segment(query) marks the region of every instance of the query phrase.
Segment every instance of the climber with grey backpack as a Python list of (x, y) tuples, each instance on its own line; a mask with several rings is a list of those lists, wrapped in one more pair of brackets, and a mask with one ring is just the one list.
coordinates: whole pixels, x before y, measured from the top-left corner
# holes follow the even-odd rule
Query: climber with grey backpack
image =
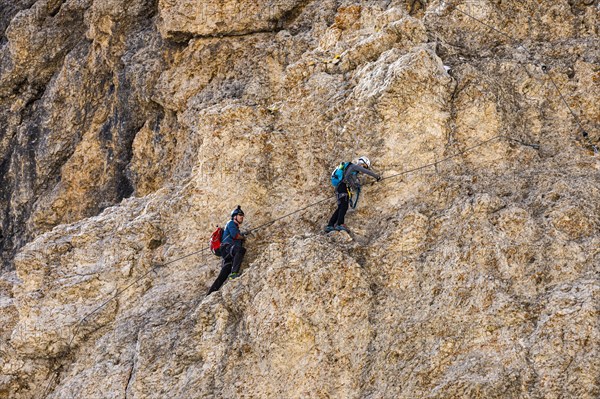
[[(331, 217), (328, 224), (325, 228), (325, 232), (328, 233), (335, 230), (340, 231), (348, 231), (345, 221), (345, 216), (350, 205), (355, 208), (360, 194), (361, 184), (358, 175), (360, 173), (364, 173), (374, 178), (379, 182), (383, 177), (369, 170), (371, 166), (370, 160), (364, 156), (358, 159), (356, 163), (348, 162), (343, 162), (334, 169), (331, 176), (331, 183), (335, 188), (337, 200), (337, 208)], [(352, 201), (353, 197), (352, 193), (354, 193), (354, 201)]]

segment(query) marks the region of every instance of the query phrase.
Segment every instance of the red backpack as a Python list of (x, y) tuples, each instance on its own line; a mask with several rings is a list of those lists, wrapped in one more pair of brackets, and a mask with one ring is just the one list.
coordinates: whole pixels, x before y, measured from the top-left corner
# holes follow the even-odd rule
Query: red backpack
[(211, 252), (215, 255), (220, 257), (221, 255), (221, 242), (224, 229), (218, 226), (217, 226), (216, 230), (212, 233), (210, 241), (210, 246)]

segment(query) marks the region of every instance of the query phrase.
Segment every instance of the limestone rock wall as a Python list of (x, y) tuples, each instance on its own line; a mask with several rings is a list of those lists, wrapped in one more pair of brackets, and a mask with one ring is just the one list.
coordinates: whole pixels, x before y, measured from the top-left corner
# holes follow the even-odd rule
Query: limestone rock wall
[(164, 65), (163, 43), (151, 19), (157, 6), (149, 2), (38, 1), (3, 22), (11, 21), (2, 33), (2, 51), (0, 61), (0, 83), (2, 184), (1, 245), (3, 262), (6, 266), (20, 247), (37, 235), (61, 223), (69, 223), (90, 216), (132, 194), (134, 189), (128, 166), (131, 162), (133, 138), (144, 126), (156, 130), (164, 117), (159, 107), (150, 100), (150, 92)]
[[(591, 148), (600, 142), (600, 53), (597, 47), (600, 6), (597, 1), (558, 1), (547, 7), (536, 1), (314, 1), (228, 2), (85, 0), (0, 2), (0, 211), (3, 272), (0, 281), (0, 394), (9, 398), (591, 398), (600, 396), (600, 161)], [(208, 298), (204, 295), (219, 271), (219, 260), (204, 250), (211, 231), (239, 203), (247, 213), (247, 228), (263, 226), (248, 241), (243, 275)], [(334, 164), (365, 154), (372, 159), (374, 169), (390, 179), (365, 186), (359, 208), (346, 217), (353, 233), (320, 233), (335, 204), (328, 177)], [(272, 224), (268, 222), (323, 199), (321, 203)]]

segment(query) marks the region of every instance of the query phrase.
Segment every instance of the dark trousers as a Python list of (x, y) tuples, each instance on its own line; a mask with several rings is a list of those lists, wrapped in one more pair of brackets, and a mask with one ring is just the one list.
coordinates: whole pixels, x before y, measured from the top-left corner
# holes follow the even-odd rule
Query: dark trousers
[(209, 290), (207, 294), (208, 295), (215, 291), (219, 290), (228, 277), (232, 273), (238, 273), (246, 251), (247, 250), (240, 245), (223, 244), (221, 248), (222, 254), (222, 268), (217, 278)]
[(344, 224), (345, 216), (349, 206), (349, 198), (348, 191), (346, 183), (341, 182), (336, 188), (337, 202), (337, 208), (333, 214), (329, 221), (328, 226), (340, 225)]

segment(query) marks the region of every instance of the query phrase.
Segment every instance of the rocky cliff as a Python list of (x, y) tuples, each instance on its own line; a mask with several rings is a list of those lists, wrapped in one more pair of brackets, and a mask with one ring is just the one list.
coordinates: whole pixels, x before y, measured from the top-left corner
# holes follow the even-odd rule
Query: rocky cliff
[[(600, 5), (597, 0), (520, 1), (348, 0), (205, 1), (201, 0), (0, 0), (0, 257), (0, 397), (16, 398), (598, 398), (600, 394), (600, 159), (593, 150), (600, 142)], [(219, 271), (219, 260), (204, 250), (211, 231), (240, 203), (255, 234), (250, 238), (242, 276), (206, 298), (205, 293)], [(337, 162), (367, 154), (384, 181), (364, 186), (360, 206), (346, 218), (353, 233), (320, 233), (335, 204), (328, 176)]]

